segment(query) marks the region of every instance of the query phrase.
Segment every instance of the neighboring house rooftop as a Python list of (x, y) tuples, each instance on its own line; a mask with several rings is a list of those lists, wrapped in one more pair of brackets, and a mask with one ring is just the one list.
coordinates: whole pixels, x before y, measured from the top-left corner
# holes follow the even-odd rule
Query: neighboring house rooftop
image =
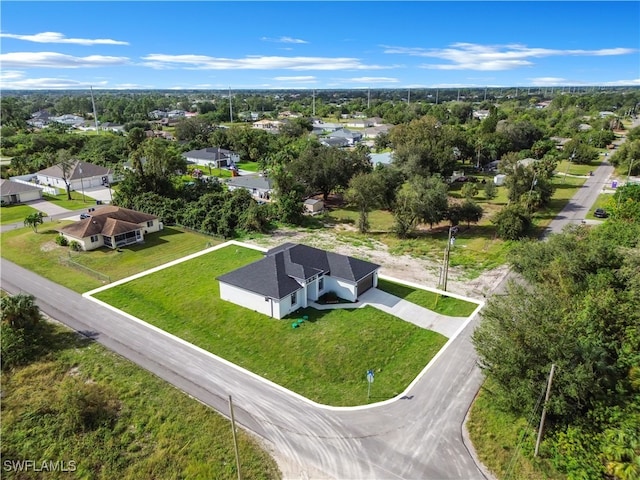
[[(107, 168), (82, 161), (76, 160), (72, 166), (70, 174), (68, 178), (70, 180), (107, 175), (112, 172)], [(58, 178), (64, 178), (63, 172), (59, 165), (55, 165), (48, 168), (37, 172), (37, 175)]]
[(271, 178), (262, 176), (249, 175), (234, 177), (227, 181), (227, 184), (234, 187), (239, 187), (243, 188), (269, 190), (273, 189), (273, 183)]
[(0, 192), (2, 196), (15, 195), (21, 193), (33, 191), (40, 190), (38, 187), (8, 180), (2, 179), (0, 182)]
[(183, 154), (186, 158), (194, 158), (202, 160), (208, 160), (213, 161), (229, 157), (233, 153), (229, 150), (223, 149), (219, 147), (208, 147), (203, 149), (190, 151)]
[(226, 274), (216, 278), (220, 281), (266, 297), (281, 299), (300, 289), (300, 284), (296, 279), (303, 282), (319, 274), (325, 274), (335, 278), (355, 283), (378, 269), (379, 265), (347, 256), (299, 244), (286, 243), (267, 252), (264, 258)]
[(76, 238), (85, 238), (94, 235), (100, 234), (108, 236), (112, 236), (132, 231), (140, 228), (140, 223), (157, 219), (157, 216), (115, 206), (106, 206), (94, 211), (89, 218), (84, 219), (64, 227), (59, 230), (61, 232)]

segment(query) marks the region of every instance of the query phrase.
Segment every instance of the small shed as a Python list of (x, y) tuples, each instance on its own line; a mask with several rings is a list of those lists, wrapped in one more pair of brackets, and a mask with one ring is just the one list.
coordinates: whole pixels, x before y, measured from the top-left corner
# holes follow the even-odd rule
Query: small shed
[(504, 184), (506, 177), (506, 175), (502, 174), (497, 174), (499, 175), (495, 175), (493, 180), (495, 185), (500, 186)]
[(304, 206), (305, 212), (309, 214), (315, 214), (321, 212), (324, 208), (324, 202), (319, 199), (310, 198), (304, 201)]

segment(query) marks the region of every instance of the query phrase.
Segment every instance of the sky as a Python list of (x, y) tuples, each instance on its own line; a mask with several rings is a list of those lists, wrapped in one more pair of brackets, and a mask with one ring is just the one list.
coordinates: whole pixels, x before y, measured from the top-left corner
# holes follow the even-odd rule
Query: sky
[(640, 86), (640, 1), (511, 2), (457, 1), (263, 1), (259, 2), (111, 1), (38, 2), (3, 0), (0, 5), (0, 89), (182, 89), (339, 89), (588, 86)]

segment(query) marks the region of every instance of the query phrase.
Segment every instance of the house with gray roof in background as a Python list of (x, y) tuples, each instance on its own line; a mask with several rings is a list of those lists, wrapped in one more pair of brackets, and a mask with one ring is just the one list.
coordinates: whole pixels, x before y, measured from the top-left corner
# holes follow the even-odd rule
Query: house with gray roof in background
[[(110, 169), (83, 161), (75, 160), (67, 174), (71, 190), (79, 190), (86, 188), (109, 185), (113, 182), (113, 173)], [(63, 171), (59, 165), (54, 165), (36, 173), (36, 182), (42, 185), (54, 187), (66, 190), (66, 185)]]
[(218, 277), (220, 289), (220, 298), (277, 319), (281, 319), (301, 308), (309, 306), (310, 302), (315, 302), (325, 293), (332, 292), (341, 298), (355, 303), (361, 294), (372, 288), (377, 287), (379, 266), (370, 262), (300, 244), (286, 243), (266, 252), (265, 258)]
[(8, 204), (14, 204), (23, 203), (34, 200), (42, 199), (42, 189), (34, 185), (30, 185), (26, 182), (20, 182), (3, 179), (0, 182), (0, 191), (1, 201), (3, 205)]
[(240, 188), (247, 190), (256, 200), (270, 200), (273, 190), (273, 181), (271, 178), (260, 175), (244, 175), (233, 177), (225, 182), (230, 191)]
[(238, 154), (229, 150), (218, 147), (208, 147), (203, 149), (188, 151), (190, 152), (183, 153), (183, 157), (189, 162), (195, 164), (203, 166), (210, 166), (214, 168), (221, 168), (233, 166), (239, 162), (240, 158)]

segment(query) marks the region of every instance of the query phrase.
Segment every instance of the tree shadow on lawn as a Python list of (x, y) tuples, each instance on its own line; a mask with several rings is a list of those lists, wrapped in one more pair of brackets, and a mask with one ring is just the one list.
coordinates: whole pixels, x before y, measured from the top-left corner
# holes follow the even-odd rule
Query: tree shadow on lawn
[(35, 362), (51, 354), (68, 349), (72, 349), (83, 348), (90, 345), (98, 336), (96, 332), (78, 332), (64, 328), (51, 321), (42, 319), (38, 324), (34, 331), (29, 338), (31, 345), (29, 359), (29, 363)]

